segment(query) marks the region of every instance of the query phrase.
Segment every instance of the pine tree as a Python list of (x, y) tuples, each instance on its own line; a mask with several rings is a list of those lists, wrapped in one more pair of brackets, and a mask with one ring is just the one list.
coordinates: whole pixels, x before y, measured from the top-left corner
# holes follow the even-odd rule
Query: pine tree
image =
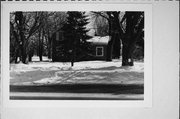
[(81, 60), (82, 56), (88, 55), (91, 51), (91, 44), (86, 41), (91, 38), (91, 37), (87, 35), (87, 32), (90, 31), (86, 29), (86, 25), (89, 23), (88, 20), (87, 15), (86, 17), (85, 12), (76, 12), (72, 11), (74, 12), (67, 12), (68, 15), (67, 22), (63, 27), (64, 35), (65, 39), (62, 44), (62, 49), (64, 56), (65, 57), (67, 58), (66, 61), (70, 61), (71, 60), (72, 62)]

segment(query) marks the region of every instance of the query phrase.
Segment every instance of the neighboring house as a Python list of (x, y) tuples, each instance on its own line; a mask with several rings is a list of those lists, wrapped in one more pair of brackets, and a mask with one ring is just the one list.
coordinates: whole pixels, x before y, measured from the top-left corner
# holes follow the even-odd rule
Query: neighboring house
[[(107, 45), (109, 41), (109, 36), (99, 37), (101, 36), (94, 36), (94, 37), (86, 41), (92, 44), (92, 53), (90, 54), (85, 54), (80, 57), (76, 59), (76, 61), (80, 61), (97, 60), (106, 60), (107, 52)], [(63, 31), (62, 32), (61, 30), (57, 32), (53, 35), (52, 40), (52, 60), (55, 61), (68, 61), (67, 59), (65, 60), (62, 55), (62, 57), (58, 55), (60, 53), (58, 52), (62, 52), (58, 49), (59, 44), (62, 44), (64, 40)]]
[(107, 52), (107, 45), (109, 41), (109, 36), (99, 37), (101, 36), (94, 36), (94, 37), (88, 40), (88, 42), (91, 42), (93, 46), (94, 51), (92, 55), (93, 55), (93, 58), (90, 60), (106, 60)]

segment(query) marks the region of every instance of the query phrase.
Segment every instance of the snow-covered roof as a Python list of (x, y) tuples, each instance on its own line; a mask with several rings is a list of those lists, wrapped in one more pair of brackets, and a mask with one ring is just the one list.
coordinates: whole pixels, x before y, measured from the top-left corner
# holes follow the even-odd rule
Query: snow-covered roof
[(99, 36), (94, 36), (94, 37), (86, 41), (91, 42), (94, 44), (102, 44), (107, 45), (109, 41), (110, 37), (108, 36), (101, 37)]

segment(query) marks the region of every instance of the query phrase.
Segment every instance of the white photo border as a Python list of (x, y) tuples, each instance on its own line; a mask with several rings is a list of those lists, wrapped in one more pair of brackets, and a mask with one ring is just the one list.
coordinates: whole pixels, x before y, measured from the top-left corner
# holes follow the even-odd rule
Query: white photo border
[[(94, 3), (90, 4), (82, 3), (84, 4), (78, 3), (65, 4), (59, 3), (46, 3), (42, 2), (41, 4), (37, 3), (21, 2), (5, 2), (2, 4), (1, 11), (1, 47), (1, 75), (3, 80), (2, 81), (2, 103), (3, 107), (67, 107), (104, 107), (152, 107), (152, 76), (153, 78), (152, 71), (152, 35), (152, 4), (149, 3), (145, 4), (117, 4), (110, 3), (112, 4)], [(105, 100), (69, 100), (10, 100), (9, 97), (9, 80), (10, 78), (9, 73), (10, 75), (9, 68), (9, 33), (10, 29), (9, 25), (10, 13), (10, 12), (14, 11), (144, 11), (145, 15), (145, 25), (144, 23), (145, 29), (145, 58), (144, 62), (145, 66), (144, 71), (144, 100), (131, 100), (122, 100), (113, 101)]]

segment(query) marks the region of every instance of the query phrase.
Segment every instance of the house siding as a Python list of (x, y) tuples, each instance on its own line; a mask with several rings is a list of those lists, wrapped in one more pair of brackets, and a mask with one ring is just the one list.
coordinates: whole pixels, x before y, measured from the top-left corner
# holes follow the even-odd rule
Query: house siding
[[(97, 44), (99, 45), (95, 44), (94, 45), (93, 50), (94, 48), (93, 56), (94, 56), (92, 60), (106, 60), (107, 53), (106, 49), (107, 51), (107, 45), (103, 45)], [(103, 47), (103, 56), (96, 56), (96, 48), (99, 47)]]
[[(107, 52), (107, 44), (93, 43), (92, 42), (93, 47), (92, 45), (92, 54), (88, 56), (85, 56), (79, 59), (78, 61), (83, 61), (98, 60), (106, 60)], [(62, 35), (64, 35), (63, 31), (59, 31), (58, 33), (54, 33), (52, 39), (52, 60), (56, 62), (63, 62), (61, 61), (65, 62), (68, 61), (67, 62), (71, 61), (71, 59), (67, 60), (67, 57), (65, 60), (63, 57), (60, 57), (56, 54), (58, 54), (58, 47), (60, 43), (61, 45), (63, 41), (61, 40), (64, 40)], [(103, 56), (96, 56), (96, 48), (99, 47), (103, 47)]]

